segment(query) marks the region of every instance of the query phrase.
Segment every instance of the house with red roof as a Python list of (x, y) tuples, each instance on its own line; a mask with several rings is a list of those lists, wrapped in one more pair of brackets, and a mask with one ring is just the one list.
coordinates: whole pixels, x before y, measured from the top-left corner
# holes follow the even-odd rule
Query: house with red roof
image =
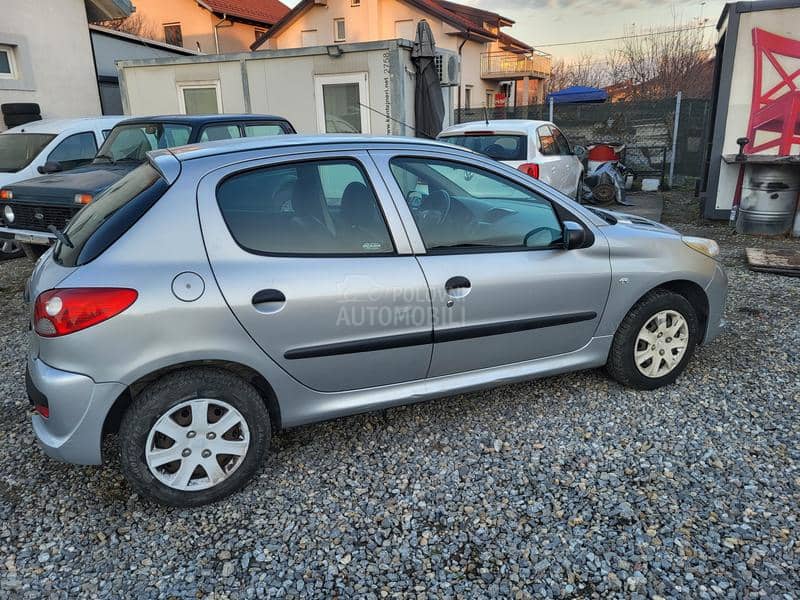
[(207, 54), (214, 54), (248, 51), (251, 44), (262, 37), (271, 27), (289, 13), (290, 9), (279, 0), (134, 0), (135, 12), (128, 20), (129, 25), (135, 23), (135, 31), (128, 31), (147, 38), (159, 40), (168, 44)]
[(461, 68), (460, 82), (448, 92), (453, 108), (473, 108), (542, 103), (544, 83), (549, 76), (551, 65), (550, 56), (513, 37), (502, 29), (512, 27), (515, 21), (496, 13), (444, 0), (302, 0), (251, 45), (252, 50), (274, 50), (378, 41), (393, 39), (414, 39), (418, 21), (425, 19), (431, 27), (438, 47), (459, 55)]

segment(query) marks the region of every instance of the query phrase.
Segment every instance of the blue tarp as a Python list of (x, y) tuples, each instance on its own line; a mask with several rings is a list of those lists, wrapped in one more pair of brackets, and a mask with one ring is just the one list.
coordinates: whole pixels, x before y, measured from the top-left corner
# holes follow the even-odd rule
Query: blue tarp
[(572, 86), (556, 92), (547, 94), (546, 102), (549, 104), (551, 97), (555, 104), (564, 103), (603, 102), (608, 99), (608, 95), (604, 90), (596, 88), (583, 86)]

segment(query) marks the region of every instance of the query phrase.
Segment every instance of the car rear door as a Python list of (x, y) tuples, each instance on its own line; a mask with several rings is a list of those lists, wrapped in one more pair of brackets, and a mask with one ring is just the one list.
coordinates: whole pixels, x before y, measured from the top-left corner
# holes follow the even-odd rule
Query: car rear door
[(251, 161), (222, 167), (203, 177), (198, 188), (199, 215), (209, 258), (219, 287), (238, 320), (265, 353), (301, 383), (319, 391), (341, 391), (422, 379), (426, 376), (432, 350), (431, 304), (427, 284), (385, 186), (366, 152), (339, 150), (335, 154), (326, 152)]
[(563, 183), (562, 162), (559, 153), (560, 151), (556, 139), (548, 125), (543, 125), (537, 128), (538, 155), (535, 162), (539, 164), (539, 180), (548, 185), (558, 190), (563, 192), (564, 181)]
[(562, 183), (560, 190), (566, 195), (572, 198), (576, 197), (576, 193), (582, 167), (581, 162), (575, 154), (569, 142), (565, 136), (558, 128), (553, 126), (551, 130), (556, 140), (559, 149), (559, 153), (561, 161)]
[(434, 349), (429, 378), (529, 360), (576, 351), (590, 342), (601, 317), (609, 291), (611, 275), (608, 244), (590, 223), (583, 223), (590, 241), (581, 249), (565, 250), (560, 242), (563, 218), (580, 220), (532, 188), (495, 170), (489, 161), (422, 152), (371, 152), (391, 191), (430, 287), (434, 319)]

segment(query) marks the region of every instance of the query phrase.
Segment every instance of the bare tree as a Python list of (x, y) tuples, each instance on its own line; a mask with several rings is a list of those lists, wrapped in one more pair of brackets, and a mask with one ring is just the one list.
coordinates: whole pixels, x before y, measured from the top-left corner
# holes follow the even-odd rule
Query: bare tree
[(156, 40), (162, 39), (156, 26), (141, 13), (132, 13), (128, 18), (98, 22), (97, 25), (149, 39)]
[(641, 30), (632, 25), (626, 33), (629, 37), (621, 41), (619, 45), (608, 53), (607, 61), (609, 76), (618, 88), (623, 87), (629, 100), (651, 100), (673, 97), (681, 90), (687, 98), (708, 98), (711, 92), (712, 50), (706, 39), (703, 23), (698, 22), (682, 23), (676, 18), (671, 26), (659, 29)]
[(554, 92), (568, 87), (575, 86), (602, 87), (608, 83), (607, 71), (603, 62), (598, 62), (594, 56), (588, 53), (584, 53), (575, 59), (570, 61), (560, 58), (552, 60), (551, 73), (548, 83), (548, 89)]

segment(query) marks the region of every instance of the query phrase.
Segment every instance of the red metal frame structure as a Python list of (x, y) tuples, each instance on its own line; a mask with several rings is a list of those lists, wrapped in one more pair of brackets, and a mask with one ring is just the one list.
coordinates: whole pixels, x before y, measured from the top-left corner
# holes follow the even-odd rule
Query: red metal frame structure
[[(746, 148), (747, 153), (757, 153), (770, 148), (778, 147), (778, 155), (787, 156), (791, 154), (792, 145), (800, 143), (800, 67), (789, 74), (775, 56), (782, 56), (800, 60), (800, 41), (774, 34), (762, 29), (754, 28), (752, 34), (755, 62), (753, 93), (747, 136), (750, 140)], [(763, 93), (763, 71), (767, 60), (778, 74), (781, 80)], [(757, 131), (777, 133), (778, 137), (756, 145), (755, 138)]]

